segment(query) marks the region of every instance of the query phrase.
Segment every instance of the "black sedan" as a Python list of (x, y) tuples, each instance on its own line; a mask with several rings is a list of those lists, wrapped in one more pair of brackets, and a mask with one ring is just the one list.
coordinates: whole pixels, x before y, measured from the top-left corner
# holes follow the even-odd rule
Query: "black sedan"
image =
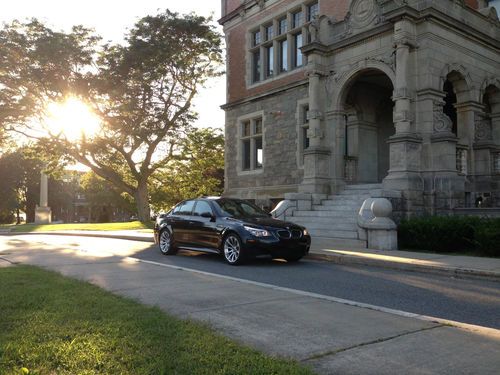
[(156, 220), (154, 231), (154, 238), (162, 253), (166, 255), (175, 254), (178, 249), (183, 249), (222, 254), (227, 262), (232, 265), (240, 264), (246, 259), (260, 255), (269, 255), (274, 258), (283, 258), (291, 262), (300, 260), (309, 251), (311, 240), (310, 236), (305, 228), (295, 224), (274, 219), (268, 214), (255, 205), (245, 200), (215, 197), (187, 200), (176, 205), (169, 213), (160, 215)]

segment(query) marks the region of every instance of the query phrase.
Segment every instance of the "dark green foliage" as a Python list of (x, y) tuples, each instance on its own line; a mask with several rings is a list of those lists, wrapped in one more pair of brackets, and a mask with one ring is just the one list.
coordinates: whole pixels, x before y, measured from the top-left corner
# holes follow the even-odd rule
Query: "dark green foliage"
[(496, 256), (500, 256), (500, 218), (491, 219), (476, 217), (438, 216), (428, 216), (404, 221), (399, 225), (398, 232), (398, 240), (400, 248), (408, 249), (427, 250), (442, 253), (450, 253), (475, 252), (481, 255)]

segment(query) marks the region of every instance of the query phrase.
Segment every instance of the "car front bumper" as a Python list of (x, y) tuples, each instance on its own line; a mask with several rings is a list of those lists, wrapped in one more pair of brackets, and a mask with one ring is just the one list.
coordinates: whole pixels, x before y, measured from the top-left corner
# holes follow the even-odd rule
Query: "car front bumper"
[(265, 255), (270, 255), (273, 257), (282, 257), (299, 255), (302, 256), (306, 255), (309, 251), (311, 242), (311, 239), (309, 235), (303, 236), (299, 239), (280, 239), (273, 237), (257, 238), (259, 237), (248, 238), (244, 240), (244, 248), (248, 255), (252, 256)]

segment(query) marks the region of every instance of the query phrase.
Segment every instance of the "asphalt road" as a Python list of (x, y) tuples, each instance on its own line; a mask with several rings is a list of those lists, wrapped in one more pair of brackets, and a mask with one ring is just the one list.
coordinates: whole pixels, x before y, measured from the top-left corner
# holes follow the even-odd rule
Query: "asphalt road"
[(462, 279), (439, 275), (361, 266), (348, 266), (319, 261), (303, 260), (295, 264), (277, 260), (257, 259), (240, 266), (228, 266), (222, 258), (215, 255), (193, 252), (181, 251), (175, 256), (165, 256), (160, 253), (156, 246), (133, 241), (87, 238), (82, 237), (36, 236), (23, 236), (27, 243), (36, 242), (43, 238), (44, 248), (52, 246), (60, 247), (66, 243), (73, 248), (89, 248), (98, 253), (100, 248), (122, 255), (218, 274), (280, 286), (404, 311), (493, 328), (500, 329), (500, 283), (493, 281)]

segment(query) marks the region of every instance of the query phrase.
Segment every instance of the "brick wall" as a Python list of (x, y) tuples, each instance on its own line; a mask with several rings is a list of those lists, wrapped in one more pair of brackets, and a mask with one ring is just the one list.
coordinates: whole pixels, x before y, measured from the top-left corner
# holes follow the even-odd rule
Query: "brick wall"
[[(227, 46), (228, 50), (227, 55), (227, 79), (230, 83), (228, 87), (226, 102), (231, 103), (251, 96), (258, 95), (305, 78), (304, 69), (298, 69), (296, 73), (289, 74), (255, 85), (247, 89), (248, 75), (247, 51), (249, 46), (247, 42), (248, 30), (256, 27), (272, 17), (278, 17), (283, 14), (292, 7), (298, 6), (301, 2), (294, 0), (283, 0), (267, 6), (264, 10), (246, 18), (233, 27), (229, 28), (226, 33)], [(319, 0), (320, 13), (332, 17), (337, 20), (343, 20), (348, 11), (352, 0)], [(227, 2), (227, 10), (235, 9), (242, 3), (241, 0), (221, 0)], [(478, 4), (477, 0), (466, 0), (466, 3), (473, 8), (477, 8)]]
[(221, 0), (222, 9), (221, 16), (223, 17), (238, 8), (243, 2), (242, 0)]
[[(230, 30), (226, 33), (228, 51), (227, 56), (228, 63), (227, 68), (227, 79), (230, 83), (227, 94), (227, 102), (231, 103), (247, 97), (264, 93), (284, 85), (298, 81), (305, 78), (304, 73), (304, 69), (298, 69), (296, 73), (288, 74), (282, 78), (278, 77), (268, 82), (265, 82), (251, 88), (247, 89), (247, 61), (246, 61), (248, 46), (247, 40), (248, 30), (262, 23), (271, 17), (279, 16), (291, 8), (300, 4), (297, 0), (283, 0), (267, 7), (262, 11), (246, 19)], [(320, 14), (324, 14), (340, 20), (344, 18), (348, 10), (349, 6), (351, 0), (319, 0)]]

